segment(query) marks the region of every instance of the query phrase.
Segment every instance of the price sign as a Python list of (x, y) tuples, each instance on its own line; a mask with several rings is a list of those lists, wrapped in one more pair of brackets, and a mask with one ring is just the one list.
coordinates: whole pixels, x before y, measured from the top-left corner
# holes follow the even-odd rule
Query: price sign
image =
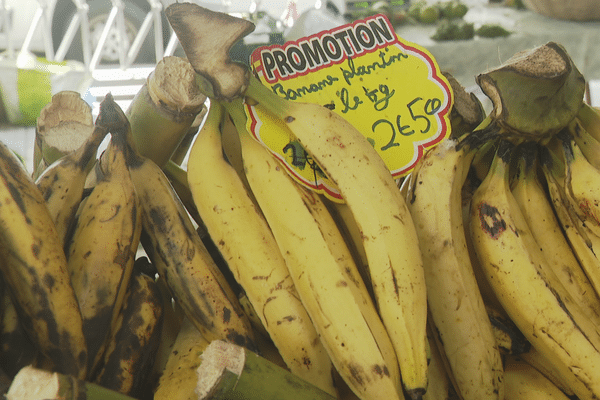
[[(289, 100), (321, 104), (342, 116), (360, 131), (377, 151), (394, 177), (400, 177), (410, 172), (423, 153), (424, 149), (434, 146), (450, 134), (449, 114), (453, 101), (450, 85), (442, 74), (432, 55), (425, 49), (398, 37), (386, 16), (380, 14), (294, 41), (256, 49), (251, 56), (252, 68), (259, 79), (279, 96)], [(308, 155), (282, 123), (273, 118), (260, 106), (247, 105), (248, 127), (255, 138), (267, 146), (286, 166), (295, 178), (305, 185), (336, 200), (341, 199), (334, 184), (328, 180), (314, 160)]]

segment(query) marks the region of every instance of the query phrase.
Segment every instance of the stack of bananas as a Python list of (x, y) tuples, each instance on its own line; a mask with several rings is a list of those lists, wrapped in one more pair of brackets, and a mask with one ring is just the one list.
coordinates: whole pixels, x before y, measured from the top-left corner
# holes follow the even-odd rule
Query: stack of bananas
[[(90, 137), (79, 149), (60, 158), (33, 179), (8, 148), (0, 143), (0, 244), (2, 283), (1, 366), (9, 380), (29, 366), (66, 375), (138, 399), (221, 399), (196, 388), (202, 352), (217, 339), (249, 349), (315, 387), (322, 399), (366, 400), (421, 399), (594, 399), (600, 397), (600, 239), (600, 112), (583, 103), (584, 80), (562, 47), (550, 42), (477, 77), (495, 107), (474, 129), (465, 127), (459, 117), (452, 120), (455, 135), (426, 152), (412, 173), (396, 183), (368, 140), (328, 107), (284, 101), (247, 73), (247, 84), (232, 98), (223, 97), (217, 80), (206, 86), (208, 112), (200, 124), (190, 117), (182, 124), (179, 112), (165, 118), (174, 124), (147, 123), (148, 114), (122, 111), (109, 93), (104, 100)], [(278, 159), (247, 131), (245, 104), (261, 107), (281, 122), (279, 128), (293, 134), (341, 192), (345, 203), (335, 203), (295, 182)], [(168, 136), (169, 146), (151, 145), (155, 152), (139, 150), (141, 141)], [(190, 63), (174, 60), (182, 75), (193, 76), (194, 54), (188, 53)], [(26, 389), (11, 387), (7, 399), (22, 399)], [(283, 389), (293, 398), (304, 398), (293, 384)], [(179, 17), (170, 14), (170, 22), (181, 37)], [(175, 156), (189, 149), (187, 165)], [(180, 140), (191, 128), (195, 140)], [(263, 399), (260, 393), (246, 393), (248, 399)], [(97, 154), (103, 139), (108, 146)]]

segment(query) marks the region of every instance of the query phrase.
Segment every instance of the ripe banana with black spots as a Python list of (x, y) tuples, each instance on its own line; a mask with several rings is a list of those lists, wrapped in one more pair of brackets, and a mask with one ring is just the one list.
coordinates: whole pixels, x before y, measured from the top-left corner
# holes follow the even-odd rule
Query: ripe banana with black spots
[[(281, 252), (285, 258), (296, 289), (336, 369), (347, 384), (360, 399), (403, 399), (399, 373), (394, 354), (383, 354), (384, 350), (392, 347), (377, 342), (374, 332), (384, 328), (369, 325), (369, 321), (363, 313), (361, 303), (365, 299), (357, 296), (347, 275), (343, 272), (308, 205), (307, 200), (285, 169), (273, 155), (247, 132), (241, 102), (235, 101), (225, 106), (232, 116), (240, 134), (245, 173), (253, 193), (271, 229)], [(373, 306), (370, 313), (377, 313)], [(281, 196), (285, 196), (285, 201), (281, 201)]]
[[(221, 338), (254, 349), (252, 329), (237, 300), (235, 295), (200, 239), (188, 214), (162, 170), (152, 161), (139, 155), (127, 134), (127, 164), (142, 211), (142, 243), (152, 263), (164, 278), (173, 296), (185, 313), (209, 339)], [(104, 101), (104, 112), (130, 129), (129, 123), (121, 108), (112, 99)]]
[(517, 171), (512, 182), (512, 193), (517, 202), (537, 244), (543, 253), (548, 266), (554, 272), (565, 288), (586, 314), (600, 328), (600, 299), (588, 277), (576, 257), (564, 233), (548, 195), (539, 178), (540, 168), (538, 161), (539, 148), (535, 143), (521, 146), (517, 163)]
[(410, 397), (418, 398), (426, 391), (427, 381), (426, 329), (427, 299), (422, 259), (415, 227), (405, 202), (389, 170), (370, 142), (360, 132), (341, 116), (321, 105), (288, 101), (279, 97), (251, 75), (246, 95), (283, 123), (333, 182), (350, 209), (361, 231), (372, 284), (378, 310), (389, 334), (397, 354), (401, 370), (403, 387)]
[(461, 192), (478, 145), (469, 141), (474, 135), (460, 141), (449, 139), (424, 154), (412, 178), (414, 182), (407, 194), (407, 203), (414, 222), (421, 247), (427, 287), (429, 310), (456, 383), (457, 389), (462, 399), (503, 399), (503, 370), (501, 357), (492, 328), (470, 261), (464, 231)]
[(84, 194), (84, 188), (88, 174), (94, 166), (96, 161), (96, 154), (101, 143), (104, 139), (108, 132), (107, 127), (96, 124), (90, 137), (80, 148), (73, 152), (64, 156), (46, 168), (36, 180), (36, 185), (41, 192), (55, 224), (57, 231), (64, 244), (68, 240), (67, 235)]
[(187, 168), (189, 185), (197, 208), (211, 238), (220, 251), (237, 282), (241, 285), (267, 332), (291, 371), (302, 378), (329, 393), (335, 394), (332, 376), (332, 363), (297, 293), (283, 256), (267, 223), (236, 171), (223, 157), (221, 128), (224, 123), (223, 107), (218, 102), (212, 102), (206, 120), (191, 149)]
[(27, 171), (11, 150), (0, 142), (0, 259), (0, 270), (10, 292), (20, 320), (26, 333), (44, 355), (53, 361), (56, 371), (84, 378), (87, 371), (87, 348), (83, 330), (82, 318), (67, 269), (67, 262), (62, 243), (42, 195)]
[[(83, 318), (83, 327), (88, 345), (88, 351), (91, 374), (101, 358), (111, 330), (120, 311), (132, 272), (141, 234), (141, 209), (127, 165), (127, 156), (128, 126), (113, 117), (108, 112), (98, 118), (110, 127), (111, 140), (102, 157), (102, 176), (96, 184), (78, 212), (70, 241), (67, 245), (68, 266), (71, 284), (75, 292)], [(108, 98), (100, 106), (104, 107), (112, 100)]]
[[(104, 387), (135, 398), (150, 398), (152, 391), (147, 382), (147, 378), (152, 367), (161, 336), (161, 332), (163, 321), (163, 303), (160, 291), (153, 277), (135, 271), (131, 279), (121, 310), (111, 331), (107, 347), (104, 353), (100, 369), (93, 381)], [(145, 257), (138, 260), (145, 263)]]
[(503, 308), (532, 345), (553, 362), (572, 369), (589, 392), (577, 394), (588, 396), (590, 392), (598, 396), (600, 384), (597, 378), (600, 371), (600, 336), (596, 328), (583, 313), (548, 267), (540, 267), (540, 263), (547, 263), (529, 229), (509, 186), (509, 163), (514, 146), (505, 141), (501, 141), (487, 176), (474, 193), (471, 203), (471, 229), (474, 245), (482, 267)]

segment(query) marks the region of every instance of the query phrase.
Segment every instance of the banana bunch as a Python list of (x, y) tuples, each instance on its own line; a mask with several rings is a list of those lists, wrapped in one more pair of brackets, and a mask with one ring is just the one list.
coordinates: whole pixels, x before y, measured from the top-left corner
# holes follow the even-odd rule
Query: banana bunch
[(475, 129), (427, 151), (416, 167), (402, 183), (401, 191), (405, 196), (419, 236), (425, 269), (430, 320), (450, 382), (461, 399), (496, 398), (564, 398), (595, 399), (600, 397), (599, 343), (600, 339), (598, 269), (600, 247), (598, 179), (599, 174), (600, 112), (583, 102), (584, 80), (562, 47), (552, 42), (526, 53), (518, 54), (501, 67), (478, 76), (478, 83), (492, 101), (493, 108)]

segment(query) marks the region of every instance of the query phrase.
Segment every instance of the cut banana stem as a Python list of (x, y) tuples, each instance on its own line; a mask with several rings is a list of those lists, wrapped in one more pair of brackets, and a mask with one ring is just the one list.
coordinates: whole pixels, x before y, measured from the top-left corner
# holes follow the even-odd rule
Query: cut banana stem
[(583, 103), (585, 88), (585, 80), (563, 47), (552, 41), (535, 48), (517, 53), (502, 65), (477, 76), (476, 81), (486, 95), (492, 100), (493, 109), (490, 115), (503, 129), (503, 135), (519, 141), (525, 139), (542, 140), (558, 132), (569, 124), (579, 111)]
[(134, 398), (108, 389), (96, 384), (78, 379), (71, 376), (35, 368), (30, 365), (21, 369), (12, 382), (10, 387), (6, 395), (6, 400), (45, 400), (50, 399), (73, 400), (135, 400)]
[(198, 379), (196, 390), (198, 400), (222, 400), (240, 398), (251, 400), (292, 400), (303, 399), (326, 400), (335, 400), (335, 397), (304, 381), (295, 375), (279, 367), (245, 348), (222, 341), (213, 341), (202, 354), (202, 361), (197, 371)]
[(197, 116), (203, 110), (206, 96), (201, 93), (196, 83), (195, 73), (187, 60), (174, 56), (168, 56), (161, 59), (127, 109), (126, 114), (130, 122), (135, 146), (141, 155), (152, 160), (161, 167), (169, 160), (191, 128)]
[(63, 156), (77, 150), (87, 140), (94, 130), (94, 123), (91, 108), (81, 97), (79, 93), (74, 91), (62, 91), (52, 96), (52, 101), (43, 107), (37, 120), (33, 156), (33, 177), (36, 178), (42, 173), (44, 169)]
[(336, 393), (332, 379), (332, 364), (299, 297), (282, 254), (267, 222), (235, 170), (223, 156), (221, 128), (224, 118), (223, 107), (215, 101), (211, 105), (207, 119), (191, 150), (188, 165), (188, 179), (195, 203), (205, 224), (210, 237), (219, 250), (237, 282), (241, 285), (252, 306), (256, 309), (261, 322), (291, 371), (311, 383), (332, 394)]

